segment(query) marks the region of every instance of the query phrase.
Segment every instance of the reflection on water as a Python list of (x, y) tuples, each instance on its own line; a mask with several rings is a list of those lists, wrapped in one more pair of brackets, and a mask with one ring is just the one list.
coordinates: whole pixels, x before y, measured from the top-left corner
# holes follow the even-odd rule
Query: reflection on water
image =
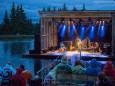
[(28, 53), (28, 51), (34, 48), (34, 39), (30, 39), (24, 40), (25, 39), (21, 40), (6, 40), (8, 41), (4, 40), (6, 41), (2, 40), (0, 42), (0, 66), (3, 68), (9, 60), (11, 61), (14, 68), (20, 67), (19, 66), (20, 64), (24, 64), (27, 69), (31, 70), (31, 71), (34, 76), (34, 66), (35, 62), (34, 64), (34, 59), (21, 58), (23, 57), (21, 56), (25, 53)]

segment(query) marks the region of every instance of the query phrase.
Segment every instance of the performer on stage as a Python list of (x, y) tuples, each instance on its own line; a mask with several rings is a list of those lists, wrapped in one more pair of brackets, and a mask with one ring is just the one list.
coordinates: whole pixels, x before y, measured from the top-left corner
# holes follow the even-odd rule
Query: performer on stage
[(71, 41), (70, 47), (70, 51), (72, 51), (74, 49), (73, 44)]
[(79, 53), (81, 51), (82, 43), (81, 39), (78, 39), (78, 40), (77, 44), (78, 48)]
[(59, 50), (60, 52), (64, 52), (65, 50), (65, 46), (63, 42), (61, 42), (60, 45), (60, 49)]

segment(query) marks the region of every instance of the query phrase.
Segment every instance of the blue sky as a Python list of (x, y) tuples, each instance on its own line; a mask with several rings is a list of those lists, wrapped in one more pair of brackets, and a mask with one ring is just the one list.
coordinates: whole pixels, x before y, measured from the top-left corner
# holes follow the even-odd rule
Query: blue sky
[(38, 10), (42, 10), (44, 6), (46, 9), (49, 5), (52, 9), (55, 5), (56, 8), (58, 8), (62, 7), (64, 3), (65, 3), (69, 10), (70, 8), (70, 10), (74, 7), (72, 6), (76, 6), (77, 9), (80, 10), (82, 9), (83, 4), (85, 4), (86, 10), (115, 10), (115, 0), (1, 0), (0, 1), (0, 24), (3, 20), (5, 10), (9, 11), (7, 12), (10, 13), (11, 6), (13, 1), (14, 1), (15, 5), (17, 5), (18, 3), (18, 5), (22, 4), (26, 14), (28, 18), (31, 18), (33, 23), (38, 22), (39, 22), (39, 17)]

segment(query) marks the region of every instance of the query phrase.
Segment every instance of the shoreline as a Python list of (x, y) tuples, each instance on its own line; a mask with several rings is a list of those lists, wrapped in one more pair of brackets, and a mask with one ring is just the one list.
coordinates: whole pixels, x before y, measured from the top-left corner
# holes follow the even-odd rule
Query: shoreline
[(0, 35), (0, 40), (3, 39), (21, 39), (30, 38), (34, 38), (35, 35)]

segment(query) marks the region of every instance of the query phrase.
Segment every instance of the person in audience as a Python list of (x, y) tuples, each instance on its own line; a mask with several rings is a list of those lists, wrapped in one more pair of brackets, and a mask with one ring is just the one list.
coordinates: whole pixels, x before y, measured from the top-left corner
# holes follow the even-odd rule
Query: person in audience
[(41, 77), (40, 77), (37, 75), (36, 75), (32, 78), (31, 79), (29, 83), (29, 86), (42, 86), (42, 83), (41, 85), (42, 81)]
[[(96, 59), (94, 58), (93, 58), (90, 63), (89, 67), (86, 68), (86, 74), (89, 76), (97, 76), (98, 73), (102, 71), (101, 67), (98, 67), (98, 63)], [(87, 84), (88, 82), (88, 86), (93, 86), (94, 82), (95, 81), (88, 81)]]
[(3, 67), (2, 76), (2, 85), (6, 85), (10, 83), (9, 82), (11, 78), (15, 73), (16, 75), (16, 71), (12, 66), (10, 61), (8, 61), (8, 62), (4, 68)]
[(114, 86), (113, 83), (109, 82), (106, 77), (106, 74), (103, 72), (99, 72), (97, 76), (96, 85), (97, 86)]
[(12, 75), (16, 74), (16, 70), (17, 69), (13, 68), (11, 61), (8, 61), (8, 62), (4, 68), (3, 67), (3, 71), (5, 69), (11, 69), (12, 73)]
[(93, 58), (90, 63), (89, 67), (86, 68), (86, 74), (92, 76), (97, 76), (97, 74), (101, 71), (102, 71), (101, 67), (98, 66), (98, 63), (96, 59), (94, 58)]
[(18, 68), (15, 75), (13, 75), (10, 82), (10, 86), (26, 86), (26, 82), (22, 74), (23, 69), (22, 68)]
[[(61, 59), (61, 62), (50, 71), (46, 76), (44, 82), (46, 82), (49, 78), (49, 80), (56, 79), (56, 72), (58, 67), (63, 66), (67, 66), (71, 68), (72, 71), (73, 69), (73, 67), (72, 66), (68, 64), (68, 60), (65, 54), (64, 54)], [(51, 81), (47, 82), (50, 83), (51, 83)]]
[(28, 84), (31, 78), (32, 78), (32, 74), (29, 70), (25, 69), (25, 66), (24, 65), (20, 65), (20, 69), (21, 67), (23, 69), (22, 74), (23, 75), (26, 82)]
[(114, 76), (115, 71), (115, 67), (114, 69), (112, 61), (108, 60), (107, 63), (106, 62), (104, 69), (103, 67), (103, 71), (106, 75), (107, 76)]
[(85, 74), (86, 70), (86, 69), (80, 60), (78, 60), (77, 62), (76, 60), (75, 66), (73, 70), (73, 73), (78, 74)]

